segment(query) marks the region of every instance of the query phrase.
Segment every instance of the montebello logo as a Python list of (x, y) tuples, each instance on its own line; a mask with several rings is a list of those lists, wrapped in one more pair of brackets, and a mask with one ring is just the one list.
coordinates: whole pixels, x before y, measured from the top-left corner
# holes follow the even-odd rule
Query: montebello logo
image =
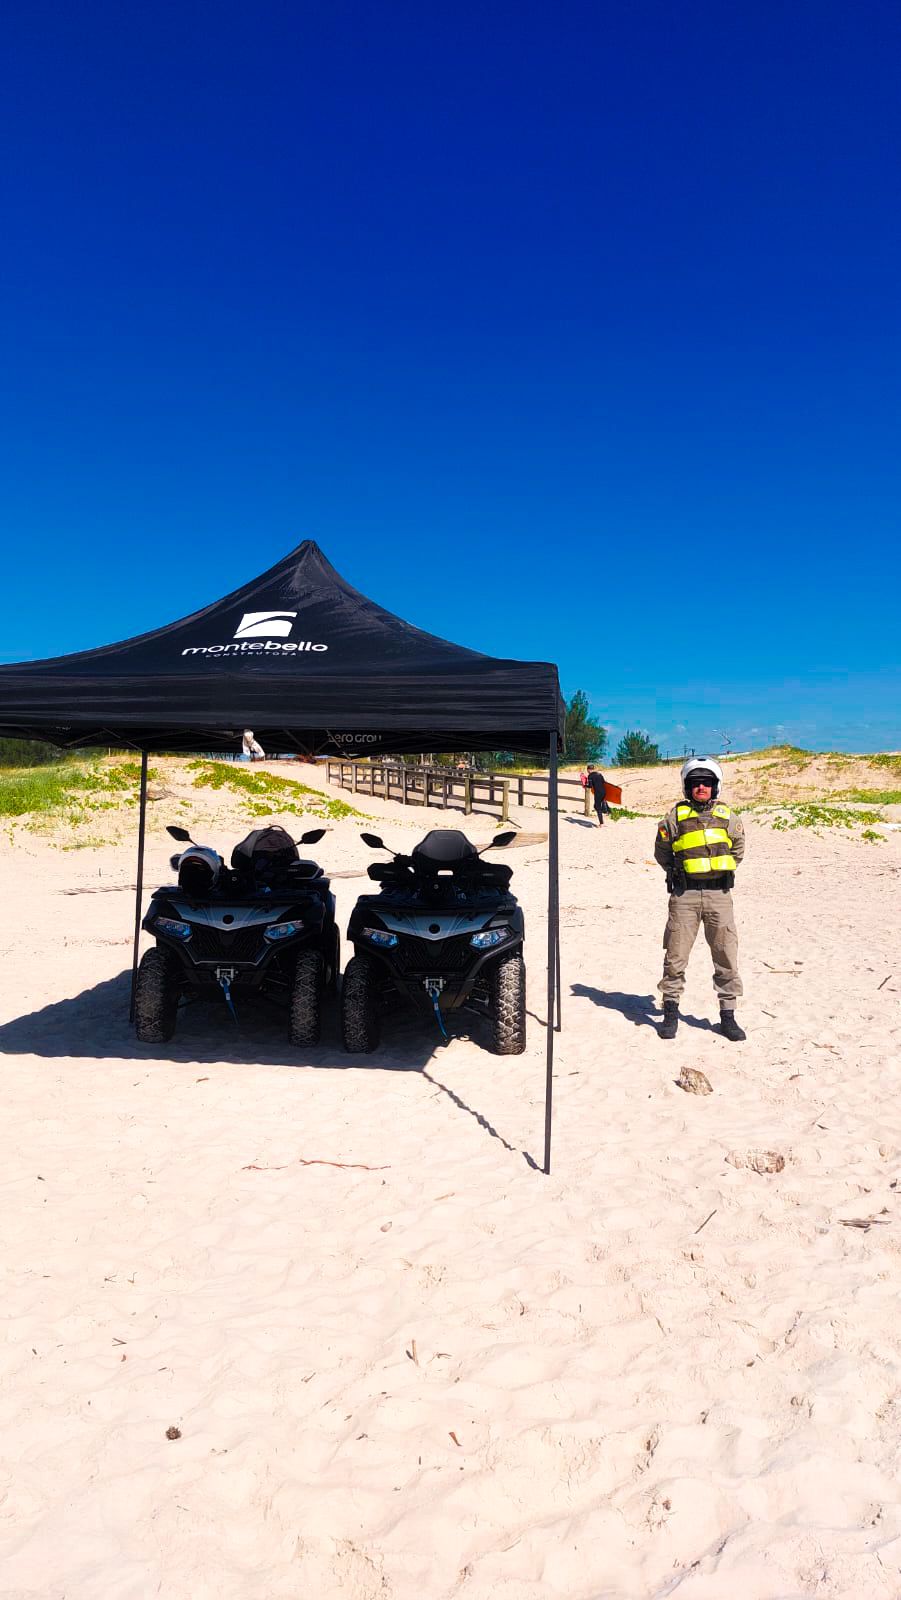
[(244, 614), (234, 635), (235, 639), (273, 637), (288, 637), (291, 633), (294, 621), (297, 615), (297, 611), (264, 611)]
[(297, 617), (297, 611), (274, 609), (244, 614), (236, 628), (233, 643), (186, 647), (181, 651), (182, 656), (235, 654), (249, 652), (292, 654), (300, 652), (325, 652), (329, 645), (305, 640), (293, 641), (288, 640)]

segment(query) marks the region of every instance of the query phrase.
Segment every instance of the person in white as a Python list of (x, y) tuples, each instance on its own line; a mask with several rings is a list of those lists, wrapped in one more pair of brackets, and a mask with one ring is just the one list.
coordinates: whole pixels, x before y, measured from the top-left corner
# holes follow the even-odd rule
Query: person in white
[(260, 760), (265, 759), (265, 753), (262, 747), (256, 739), (252, 730), (246, 728), (243, 733), (243, 743), (242, 745), (243, 755), (252, 761), (256, 758)]

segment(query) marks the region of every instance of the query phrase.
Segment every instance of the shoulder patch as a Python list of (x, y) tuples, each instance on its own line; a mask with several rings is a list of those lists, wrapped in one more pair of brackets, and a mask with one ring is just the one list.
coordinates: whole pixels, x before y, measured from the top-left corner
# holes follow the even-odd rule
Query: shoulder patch
[(731, 810), (729, 806), (723, 803), (718, 803), (713, 806), (712, 811), (713, 815), (723, 818), (728, 818), (731, 814)]

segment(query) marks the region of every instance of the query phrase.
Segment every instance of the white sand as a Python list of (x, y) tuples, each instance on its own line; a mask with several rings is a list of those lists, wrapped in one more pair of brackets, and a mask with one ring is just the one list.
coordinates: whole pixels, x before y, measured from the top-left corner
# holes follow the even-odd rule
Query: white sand
[[(679, 1039), (663, 1045), (653, 1025), (665, 899), (648, 820), (597, 828), (562, 820), (564, 1031), (559, 1041), (553, 1176), (541, 1173), (544, 1058), (544, 846), (524, 846), (509, 855), (528, 920), (530, 1035), (525, 1057), (499, 1060), (466, 1036), (442, 1049), (428, 1023), (399, 1023), (374, 1058), (344, 1057), (333, 1014), (322, 1046), (301, 1060), (287, 1048), (278, 1016), (252, 1014), (237, 1033), (224, 1009), (189, 1009), (170, 1047), (137, 1046), (126, 1025), (133, 847), (62, 853), (19, 832), (2, 844), (3, 1265), (1, 1600), (274, 1600), (312, 1596), (359, 1600), (662, 1600), (788, 1600), (800, 1595), (896, 1600), (901, 1592), (901, 1358), (898, 1286), (901, 1236), (901, 951), (898, 946), (901, 836), (874, 847), (842, 834), (775, 833), (753, 821), (737, 898), (749, 1042), (732, 1047), (707, 1026), (717, 1016), (706, 946), (695, 949)], [(328, 866), (361, 872), (371, 857), (346, 821), (318, 849)], [(752, 1146), (783, 1152), (785, 1171), (767, 1178), (726, 1163), (727, 1152)], [(167, 842), (155, 811), (146, 867), (150, 884), (166, 879)], [(408, 844), (417, 819), (374, 804), (381, 830)], [(702, 1099), (674, 1087), (682, 1063), (703, 1069), (715, 1092)], [(337, 879), (341, 927), (365, 878)]]

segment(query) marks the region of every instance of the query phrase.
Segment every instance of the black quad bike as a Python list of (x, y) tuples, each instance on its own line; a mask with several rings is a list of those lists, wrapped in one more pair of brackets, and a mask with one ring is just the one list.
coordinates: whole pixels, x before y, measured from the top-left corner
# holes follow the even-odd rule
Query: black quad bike
[[(234, 996), (253, 991), (287, 1006), (289, 1041), (299, 1047), (318, 1042), (324, 989), (336, 989), (341, 950), (329, 880), (315, 861), (300, 859), (296, 843), (280, 826), (255, 830), (233, 849), (230, 867), (211, 849), (194, 844), (186, 830), (172, 826), (166, 831), (190, 847), (169, 861), (179, 883), (156, 889), (142, 927), (156, 939), (156, 947), (145, 952), (138, 970), (135, 1003), (136, 1035), (142, 1043), (158, 1043), (173, 1037), (180, 1000), (221, 995), (236, 1019)], [(324, 828), (303, 833), (300, 844), (314, 844), (324, 836)]]
[[(344, 1048), (350, 1052), (370, 1052), (378, 1046), (382, 1013), (403, 1001), (434, 1015), (445, 1038), (444, 1014), (465, 1006), (489, 1018), (494, 1052), (501, 1055), (521, 1054), (526, 1043), (524, 940), (524, 914), (509, 889), (511, 868), (486, 861), (461, 831), (440, 829), (429, 832), (408, 856), (395, 854), (392, 861), (371, 864), (367, 874), (382, 886), (379, 893), (361, 895), (351, 915), (347, 933), (355, 952), (344, 973), (341, 1009)], [(516, 836), (513, 832), (497, 835), (488, 848), (509, 844)], [(371, 848), (387, 848), (378, 836), (365, 833), (360, 836)]]

